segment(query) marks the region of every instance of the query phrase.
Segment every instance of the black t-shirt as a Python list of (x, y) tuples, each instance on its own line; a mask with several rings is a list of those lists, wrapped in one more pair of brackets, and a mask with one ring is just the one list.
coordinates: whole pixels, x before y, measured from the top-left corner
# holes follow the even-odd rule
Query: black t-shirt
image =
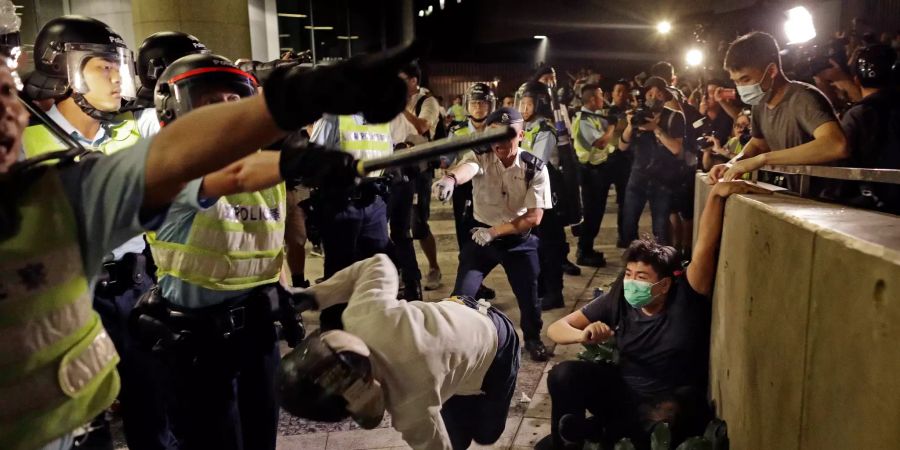
[[(649, 178), (657, 179), (667, 185), (671, 181), (680, 180), (680, 174), (684, 165), (681, 159), (672, 154), (670, 150), (657, 139), (653, 132), (640, 131), (634, 128), (630, 147), (634, 152), (634, 161), (631, 171)], [(660, 117), (659, 127), (671, 138), (685, 138), (685, 119), (682, 113), (665, 107)]]
[(608, 293), (583, 307), (581, 311), (592, 322), (601, 321), (615, 329), (616, 344), (620, 353), (621, 373), (626, 384), (641, 395), (652, 395), (683, 386), (693, 386), (705, 391), (708, 378), (708, 368), (711, 314), (711, 304), (708, 298), (694, 291), (684, 276), (679, 276), (670, 290), (665, 308), (660, 313), (649, 317), (639, 310), (631, 307), (624, 299), (621, 276), (613, 285)]

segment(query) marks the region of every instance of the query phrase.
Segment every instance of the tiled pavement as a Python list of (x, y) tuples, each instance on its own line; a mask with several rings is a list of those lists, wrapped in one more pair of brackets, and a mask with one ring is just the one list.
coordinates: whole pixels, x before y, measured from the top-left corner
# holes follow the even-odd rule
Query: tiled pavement
[[(555, 346), (555, 356), (547, 363), (534, 363), (523, 353), (522, 364), (518, 377), (517, 389), (512, 402), (505, 430), (499, 441), (489, 446), (472, 445), (472, 449), (488, 448), (495, 449), (530, 449), (536, 441), (549, 433), (550, 401), (546, 385), (547, 373), (556, 362), (573, 358), (581, 349), (580, 345)], [(339, 450), (408, 448), (397, 431), (390, 426), (390, 418), (386, 417), (380, 427), (372, 430), (362, 430), (350, 421), (334, 424), (315, 423), (298, 419), (282, 412), (278, 433), (277, 449), (282, 450)], [(564, 294), (566, 307), (543, 313), (544, 327), (591, 300), (594, 287), (607, 288), (621, 267), (619, 259), (621, 250), (615, 248), (616, 224), (614, 196), (611, 199), (595, 248), (605, 253), (608, 261), (607, 267), (598, 269), (583, 267), (581, 276), (565, 276)], [(434, 202), (430, 224), (438, 243), (439, 262), (443, 274), (442, 287), (435, 291), (425, 292), (426, 301), (437, 301), (449, 295), (456, 276), (458, 251), (455, 239), (452, 212), (450, 206)], [(498, 266), (485, 280), (485, 284), (497, 290), (497, 297), (492, 303), (518, 324), (519, 312), (502, 268)], [(307, 259), (307, 278), (313, 280), (323, 275), (322, 258), (309, 255)], [(318, 327), (318, 313), (303, 314), (309, 331)], [(427, 273), (427, 261), (417, 244), (418, 260), (423, 273)], [(567, 232), (571, 247), (570, 260), (575, 261), (575, 239)], [(641, 230), (649, 227), (647, 213), (641, 219)], [(551, 343), (543, 333), (544, 343)]]

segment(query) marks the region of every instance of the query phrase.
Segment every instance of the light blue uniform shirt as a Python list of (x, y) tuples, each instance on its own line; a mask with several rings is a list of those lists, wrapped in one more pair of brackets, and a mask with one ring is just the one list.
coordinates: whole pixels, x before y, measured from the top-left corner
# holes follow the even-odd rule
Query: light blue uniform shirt
[[(559, 165), (557, 143), (557, 137), (549, 130), (537, 132), (535, 140), (530, 151), (532, 153), (543, 161), (551, 164), (555, 166)], [(543, 117), (539, 117), (531, 121), (524, 123), (524, 129), (527, 130), (533, 127), (540, 127), (542, 121), (546, 121), (552, 129), (553, 124)]]

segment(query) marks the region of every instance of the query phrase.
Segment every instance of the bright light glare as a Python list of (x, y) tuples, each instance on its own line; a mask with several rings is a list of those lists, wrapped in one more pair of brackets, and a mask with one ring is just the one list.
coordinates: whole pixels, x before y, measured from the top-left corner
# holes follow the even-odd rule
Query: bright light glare
[(788, 18), (784, 25), (785, 33), (788, 39), (788, 44), (796, 44), (806, 42), (816, 37), (816, 33), (811, 13), (804, 7), (798, 6), (787, 11)]
[(424, 17), (425, 15), (425, 11), (423, 10), (419, 10), (418, 15), (420, 17)]
[(657, 31), (662, 34), (666, 34), (670, 32), (672, 28), (672, 24), (668, 21), (662, 21), (657, 24)]
[(439, 0), (439, 6), (441, 10), (443, 10), (445, 5), (445, 0)]
[(704, 55), (699, 49), (694, 48), (687, 51), (686, 56), (686, 63), (690, 66), (698, 66), (702, 64)]
[(540, 40), (544, 40), (547, 39), (547, 36), (543, 35), (533, 35), (534, 39)]

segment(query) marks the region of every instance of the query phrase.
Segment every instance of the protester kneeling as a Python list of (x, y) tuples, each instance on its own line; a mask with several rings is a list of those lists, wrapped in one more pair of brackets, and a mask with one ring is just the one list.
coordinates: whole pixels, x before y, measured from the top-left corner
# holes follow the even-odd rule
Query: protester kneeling
[[(712, 189), (700, 220), (699, 231), (692, 262), (683, 271), (674, 248), (646, 239), (633, 241), (623, 255), (626, 270), (613, 284), (609, 292), (552, 324), (547, 335), (558, 344), (600, 344), (615, 338), (614, 345), (619, 355), (617, 365), (577, 360), (558, 363), (549, 373), (548, 386), (552, 404), (551, 433), (536, 445), (537, 449), (582, 448), (584, 441), (600, 442), (609, 447), (622, 438), (630, 438), (637, 448), (649, 448), (649, 435), (655, 423), (666, 422), (672, 430), (672, 448), (687, 437), (703, 434), (704, 426), (712, 416), (706, 397), (707, 393), (712, 284), (715, 274), (715, 256), (721, 234), (724, 200), (733, 193), (765, 193), (762, 189), (746, 182), (740, 181)], [(592, 418), (585, 419), (585, 411), (591, 411)]]

